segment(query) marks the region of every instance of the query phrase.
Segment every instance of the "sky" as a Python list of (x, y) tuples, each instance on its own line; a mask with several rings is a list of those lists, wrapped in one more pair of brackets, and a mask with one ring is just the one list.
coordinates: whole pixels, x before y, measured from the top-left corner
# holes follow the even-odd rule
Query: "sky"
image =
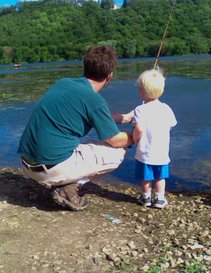
[[(26, 0), (0, 0), (0, 7), (14, 5), (18, 2), (23, 1), (28, 1)], [(123, 0), (115, 0), (115, 3), (121, 5)], [(36, 1), (38, 0), (34, 0), (32, 1)], [(27, 0), (30, 1), (32, 0)]]
[(18, 2), (20, 1), (18, 0), (0, 0), (0, 7), (14, 5)]

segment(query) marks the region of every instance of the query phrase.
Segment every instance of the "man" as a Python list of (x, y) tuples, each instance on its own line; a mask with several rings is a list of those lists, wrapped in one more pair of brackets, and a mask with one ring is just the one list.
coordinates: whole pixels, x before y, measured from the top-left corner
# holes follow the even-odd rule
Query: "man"
[[(123, 160), (126, 152), (125, 148), (133, 144), (132, 135), (128, 132), (120, 132), (115, 122), (122, 123), (130, 122), (133, 116), (133, 112), (126, 114), (119, 114), (111, 115), (108, 106), (106, 102), (99, 92), (112, 78), (113, 71), (116, 65), (116, 55), (110, 47), (102, 46), (97, 46), (89, 49), (86, 53), (84, 59), (84, 76), (77, 78), (65, 78), (60, 80), (53, 85), (40, 100), (33, 112), (24, 131), (19, 144), (18, 152), (21, 157), (23, 169), (26, 175), (44, 186), (52, 189), (55, 202), (74, 211), (84, 210), (88, 204), (87, 199), (83, 196), (79, 196), (79, 184), (86, 182), (99, 176), (115, 170)], [(83, 144), (80, 143), (80, 138), (86, 135), (93, 127), (96, 131), (100, 141)]]

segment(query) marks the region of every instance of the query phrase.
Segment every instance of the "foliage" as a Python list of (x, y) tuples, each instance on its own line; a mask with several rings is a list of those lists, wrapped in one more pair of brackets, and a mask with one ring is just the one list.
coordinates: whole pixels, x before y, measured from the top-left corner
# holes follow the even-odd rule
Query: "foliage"
[(121, 273), (125, 272), (130, 273), (136, 273), (134, 272), (138, 273), (137, 271), (137, 267), (132, 264), (131, 264), (125, 259), (121, 259), (119, 264), (114, 266), (109, 269), (108, 273)]
[[(56, 0), (35, 1), (37, 2), (20, 2), (15, 6), (0, 9), (0, 63), (44, 62), (81, 59), (84, 51), (88, 47), (95, 44), (107, 44), (113, 47), (117, 52), (119, 57), (137, 57), (156, 56), (166, 24), (168, 20), (173, 1), (163, 0), (124, 0), (123, 5), (120, 9), (112, 9), (114, 2), (113, 0), (102, 0), (101, 5), (94, 1)], [(208, 0), (177, 0), (164, 43), (161, 53), (163, 55), (211, 54), (211, 24), (210, 20), (211, 8)]]
[(186, 273), (204, 273), (208, 272), (206, 267), (205, 266), (202, 262), (200, 262), (193, 260), (191, 264), (190, 265), (186, 265), (183, 272)]

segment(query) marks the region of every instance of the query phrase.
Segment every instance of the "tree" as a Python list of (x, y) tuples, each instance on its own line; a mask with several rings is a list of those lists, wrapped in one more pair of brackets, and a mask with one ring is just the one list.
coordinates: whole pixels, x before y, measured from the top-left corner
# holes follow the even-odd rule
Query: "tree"
[(203, 37), (199, 34), (194, 34), (194, 35), (189, 36), (187, 40), (189, 45), (190, 45), (190, 49), (193, 54), (206, 54), (209, 50), (209, 48), (208, 41)]
[(125, 57), (132, 58), (136, 56), (136, 48), (137, 42), (134, 38), (133, 40), (128, 41), (125, 46)]
[(101, 45), (110, 46), (115, 52), (117, 48), (116, 49), (117, 45), (118, 42), (115, 40), (108, 40), (104, 41), (101, 41), (96, 44)]
[(189, 53), (190, 52), (190, 48), (189, 46), (185, 41), (178, 38), (173, 37), (173, 38), (166, 39), (166, 40), (162, 49), (161, 55), (167, 56), (176, 55), (185, 55)]
[(101, 3), (101, 7), (105, 9), (110, 9), (114, 7), (114, 0), (102, 0)]
[(14, 49), (10, 46), (5, 46), (4, 45), (2, 54), (3, 60), (3, 62), (6, 63), (11, 63), (13, 59), (14, 55)]
[[(92, 1), (81, 1), (81, 6), (74, 4), (76, 0), (46, 0), (44, 1), (22, 2), (14, 8), (8, 10), (0, 9), (0, 57), (1, 63), (22, 62), (56, 61), (61, 60), (81, 59), (85, 48), (100, 43), (104, 43), (112, 46), (117, 52), (119, 57), (156, 56), (165, 27), (168, 20), (169, 12), (172, 6), (172, 1), (160, 0), (124, 0), (123, 8), (116, 10), (112, 9), (113, 5), (113, 0), (103, 0), (101, 5)], [(211, 34), (210, 13), (211, 11), (210, 0), (177, 0), (161, 53), (161, 55), (205, 54), (209, 54), (211, 50)]]

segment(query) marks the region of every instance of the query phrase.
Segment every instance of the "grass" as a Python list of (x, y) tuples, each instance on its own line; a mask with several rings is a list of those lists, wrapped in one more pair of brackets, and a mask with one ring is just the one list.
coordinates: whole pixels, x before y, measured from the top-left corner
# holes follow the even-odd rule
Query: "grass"
[(208, 271), (204, 264), (201, 262), (200, 262), (193, 260), (190, 264), (190, 265), (185, 266), (184, 271), (183, 269), (182, 273), (208, 273)]
[(135, 267), (129, 263), (130, 262), (125, 259), (123, 259), (119, 262), (121, 263), (117, 266), (113, 267), (109, 269), (108, 273), (124, 273), (122, 272), (129, 273), (138, 273), (137, 271), (137, 267)]

